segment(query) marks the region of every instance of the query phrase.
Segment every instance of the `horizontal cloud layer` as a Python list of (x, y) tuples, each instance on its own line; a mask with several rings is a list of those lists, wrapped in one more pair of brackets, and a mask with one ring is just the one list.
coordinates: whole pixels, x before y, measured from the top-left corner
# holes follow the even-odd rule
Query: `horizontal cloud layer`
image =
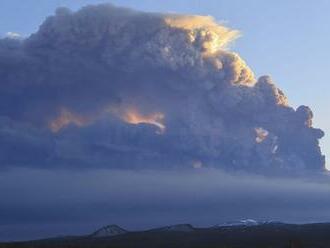
[(36, 33), (25, 39), (10, 35), (0, 41), (0, 149), (0, 163), (2, 167), (25, 166), (53, 169), (57, 167), (78, 168), (82, 167), (89, 168), (101, 167), (110, 168), (153, 168), (214, 166), (233, 170), (240, 169), (257, 172), (292, 171), (303, 170), (324, 171), (324, 158), (319, 147), (319, 139), (324, 135), (322, 131), (312, 127), (312, 111), (304, 105), (296, 110), (290, 107), (287, 99), (281, 90), (276, 87), (269, 77), (262, 77), (256, 80), (251, 70), (239, 56), (228, 49), (229, 43), (238, 36), (238, 32), (218, 24), (212, 17), (163, 14), (138, 12), (110, 5), (87, 6), (76, 13), (61, 7), (54, 15), (47, 18)]
[(329, 182), (319, 180), (314, 182), (288, 178), (279, 179), (245, 174), (228, 174), (219, 170), (211, 169), (172, 171), (147, 170), (133, 171), (129, 170), (63, 171), (59, 170), (55, 171), (18, 169), (0, 174), (0, 193), (1, 197), (0, 212), (0, 240), (42, 238), (59, 235), (88, 234), (104, 225), (115, 223), (129, 230), (137, 230), (181, 223), (189, 223), (199, 226), (211, 226), (229, 221), (251, 218), (262, 221), (307, 222), (324, 222), (329, 220), (330, 216)]

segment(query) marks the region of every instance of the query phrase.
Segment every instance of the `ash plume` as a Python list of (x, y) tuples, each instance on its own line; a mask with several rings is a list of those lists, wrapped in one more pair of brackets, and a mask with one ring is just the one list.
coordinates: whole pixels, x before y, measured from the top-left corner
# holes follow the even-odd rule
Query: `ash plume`
[(22, 166), (29, 167), (54, 168), (61, 167), (152, 168), (185, 167), (218, 167), (224, 169), (271, 173), (275, 171), (324, 171), (326, 161), (320, 150), (319, 141), (324, 135), (323, 131), (312, 126), (313, 112), (306, 106), (291, 108), (283, 92), (266, 75), (257, 79), (241, 57), (228, 49), (230, 42), (239, 36), (239, 32), (218, 24), (212, 17), (139, 12), (106, 4), (85, 7), (75, 13), (65, 8), (58, 8), (55, 14), (44, 21), (37, 32), (25, 39), (8, 36), (0, 40), (0, 149), (0, 160), (2, 167)]

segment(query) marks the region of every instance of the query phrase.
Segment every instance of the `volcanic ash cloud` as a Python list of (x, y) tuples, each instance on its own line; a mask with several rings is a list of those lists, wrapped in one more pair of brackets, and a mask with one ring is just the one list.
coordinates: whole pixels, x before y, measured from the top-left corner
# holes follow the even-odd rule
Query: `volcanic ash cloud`
[[(70, 167), (144, 168), (183, 167), (218, 167), (230, 170), (240, 169), (249, 171), (271, 173), (275, 171), (323, 171), (325, 162), (319, 147), (319, 139), (324, 135), (322, 131), (312, 127), (312, 111), (304, 105), (295, 110), (290, 106), (284, 94), (266, 75), (256, 80), (253, 73), (239, 55), (229, 50), (228, 46), (240, 33), (219, 24), (210, 16), (179, 15), (139, 12), (110, 5), (86, 6), (75, 13), (61, 7), (43, 22), (37, 32), (25, 39), (8, 36), (0, 41), (0, 145), (1, 149), (0, 160), (2, 166), (20, 166), (49, 168)], [(39, 156), (30, 156), (36, 151)]]

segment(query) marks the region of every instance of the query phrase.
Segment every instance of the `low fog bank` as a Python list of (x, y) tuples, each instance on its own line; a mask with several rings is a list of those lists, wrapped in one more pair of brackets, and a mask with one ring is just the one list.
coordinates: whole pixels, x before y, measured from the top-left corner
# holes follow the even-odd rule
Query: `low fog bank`
[(155, 171), (149, 170), (133, 171), (125, 170), (63, 171), (51, 171), (18, 169), (0, 173), (0, 193), (1, 197), (0, 214), (0, 240), (16, 240), (31, 239), (64, 234), (83, 234), (91, 232), (101, 226), (114, 223), (130, 230), (137, 230), (179, 223), (190, 223), (197, 226), (210, 226), (229, 221), (247, 218), (253, 218), (259, 220), (272, 220), (297, 223), (306, 222), (323, 222), (330, 221), (330, 182), (324, 177), (310, 179), (296, 178), (273, 178), (240, 173), (230, 174), (214, 169), (203, 169), (175, 171)]

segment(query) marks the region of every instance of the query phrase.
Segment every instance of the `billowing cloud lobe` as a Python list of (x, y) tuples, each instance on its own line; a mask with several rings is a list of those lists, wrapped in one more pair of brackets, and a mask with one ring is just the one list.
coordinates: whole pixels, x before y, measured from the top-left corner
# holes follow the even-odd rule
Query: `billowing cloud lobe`
[(0, 40), (0, 149), (0, 161), (2, 166), (36, 166), (44, 168), (65, 167), (105, 167), (109, 168), (174, 167), (218, 167), (230, 170), (238, 169), (261, 172), (308, 170), (319, 171), (324, 170), (324, 157), (320, 152), (319, 139), (325, 134), (320, 130), (312, 127), (312, 112), (306, 105), (293, 110), (282, 91), (266, 75), (256, 80), (253, 73), (239, 55), (228, 50), (229, 43), (239, 36), (239, 32), (220, 25), (211, 17), (136, 12), (132, 10), (106, 5), (86, 6), (76, 13), (64, 8), (57, 9), (56, 14), (47, 18), (36, 33), (25, 39), (19, 39), (8, 36)]

